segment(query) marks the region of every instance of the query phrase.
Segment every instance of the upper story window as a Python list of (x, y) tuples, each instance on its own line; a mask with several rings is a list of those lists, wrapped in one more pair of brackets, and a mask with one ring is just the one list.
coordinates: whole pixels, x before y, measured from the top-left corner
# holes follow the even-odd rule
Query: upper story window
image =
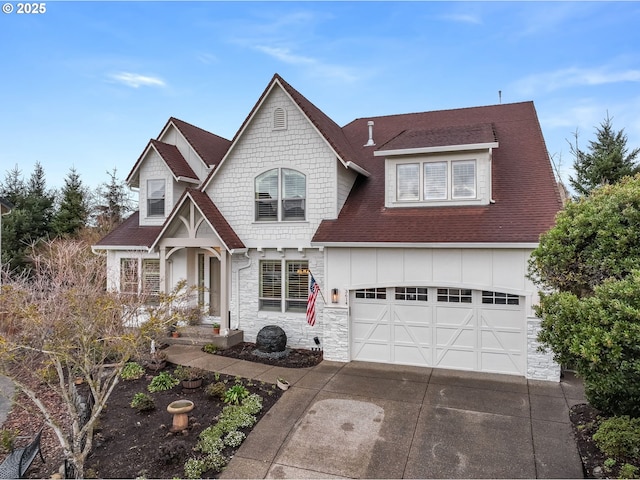
[(287, 117), (286, 110), (280, 107), (274, 108), (273, 117), (273, 130), (285, 130), (287, 127)]
[(295, 170), (283, 168), (276, 168), (263, 173), (255, 178), (255, 221), (288, 221), (305, 220), (306, 186), (306, 178), (304, 174)]
[(396, 165), (396, 198), (397, 202), (422, 201), (439, 201), (469, 199), (476, 199), (477, 181), (476, 160), (450, 160), (446, 161), (406, 163), (400, 163)]
[(165, 216), (165, 179), (151, 179), (147, 181), (147, 216)]

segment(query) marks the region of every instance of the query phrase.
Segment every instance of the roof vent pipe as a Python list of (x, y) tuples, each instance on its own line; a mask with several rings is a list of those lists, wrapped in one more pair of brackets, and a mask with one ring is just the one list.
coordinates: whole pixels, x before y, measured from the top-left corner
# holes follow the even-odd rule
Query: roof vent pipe
[(375, 143), (373, 139), (373, 130), (374, 122), (372, 121), (367, 121), (369, 137), (367, 143), (364, 145), (365, 147), (370, 146), (375, 146)]

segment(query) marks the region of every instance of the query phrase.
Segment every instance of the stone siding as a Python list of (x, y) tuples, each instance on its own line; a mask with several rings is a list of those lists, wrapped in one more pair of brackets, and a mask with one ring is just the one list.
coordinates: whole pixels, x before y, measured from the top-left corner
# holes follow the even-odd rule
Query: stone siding
[(541, 352), (537, 348), (541, 345), (536, 338), (541, 327), (541, 319), (530, 316), (527, 320), (527, 379), (544, 380), (558, 382), (560, 381), (561, 367), (553, 359), (553, 355), (551, 351)]

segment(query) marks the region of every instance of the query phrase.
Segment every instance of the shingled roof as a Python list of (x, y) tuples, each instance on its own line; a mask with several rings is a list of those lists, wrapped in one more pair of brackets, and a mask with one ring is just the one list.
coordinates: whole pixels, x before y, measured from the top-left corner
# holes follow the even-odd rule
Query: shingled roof
[[(342, 131), (358, 154), (359, 164), (372, 173), (369, 178), (359, 177), (337, 219), (322, 221), (311, 242), (316, 245), (349, 244), (429, 244), (468, 243), (537, 243), (540, 235), (553, 225), (556, 213), (561, 209), (561, 202), (533, 102), (520, 103), (358, 119), (345, 126)], [(402, 132), (462, 131), (469, 125), (491, 125), (492, 134), (500, 145), (492, 151), (492, 192), (495, 203), (485, 206), (456, 206), (385, 208), (385, 156), (374, 156), (375, 147), (362, 147), (368, 137), (367, 121), (374, 121), (373, 133), (375, 142), (388, 148), (390, 140), (395, 139), (403, 146), (410, 145), (408, 138), (402, 139)], [(482, 127), (479, 139), (491, 139), (488, 128)]]
[(161, 226), (139, 226), (139, 210), (131, 215), (122, 223), (94, 245), (98, 248), (113, 247), (150, 248), (158, 236), (162, 228)]
[(231, 141), (188, 123), (174, 117), (170, 117), (169, 123), (173, 123), (198, 154), (203, 161), (210, 167), (217, 165), (222, 159), (231, 144)]
[(240, 249), (244, 249), (245, 245), (243, 243), (207, 194), (199, 190), (192, 189), (188, 189), (185, 193), (190, 196), (214, 229), (229, 250)]

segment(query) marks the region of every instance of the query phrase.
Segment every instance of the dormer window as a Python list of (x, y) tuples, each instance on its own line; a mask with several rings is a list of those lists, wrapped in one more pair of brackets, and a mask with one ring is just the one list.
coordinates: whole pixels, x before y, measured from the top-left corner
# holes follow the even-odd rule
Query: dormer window
[(147, 216), (165, 216), (165, 179), (151, 179), (147, 181)]
[(255, 178), (255, 221), (305, 221), (306, 187), (306, 178), (304, 174), (293, 169), (277, 168), (264, 172)]
[(285, 130), (287, 127), (287, 118), (286, 111), (284, 108), (278, 107), (274, 109), (273, 118), (273, 130)]
[(396, 202), (437, 201), (476, 199), (476, 159), (472, 160), (430, 161), (411, 163), (396, 163)]

